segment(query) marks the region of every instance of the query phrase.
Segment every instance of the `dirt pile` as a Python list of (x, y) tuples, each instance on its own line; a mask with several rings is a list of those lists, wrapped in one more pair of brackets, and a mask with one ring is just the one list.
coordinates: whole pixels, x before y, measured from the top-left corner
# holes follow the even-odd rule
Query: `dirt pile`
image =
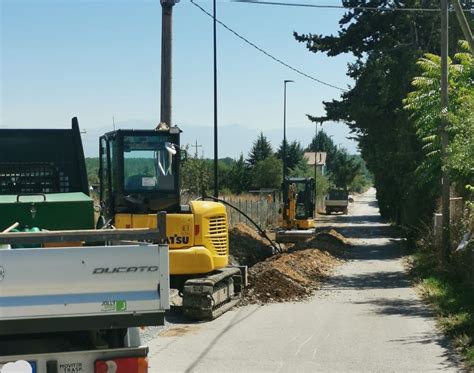
[(272, 256), (273, 252), (272, 246), (271, 246), (269, 241), (263, 238), (253, 229), (242, 223), (240, 223), (229, 230), (229, 242), (230, 260), (232, 264), (246, 265), (250, 267)]
[(249, 269), (249, 287), (244, 290), (243, 304), (294, 301), (301, 300), (307, 298), (318, 288), (320, 280), (330, 274), (335, 266), (339, 264), (341, 260), (324, 251), (317, 249), (306, 249), (274, 256), (262, 262), (255, 265)]
[(304, 242), (298, 243), (287, 252), (272, 256), (273, 252), (270, 242), (258, 234), (255, 230), (244, 224), (238, 224), (229, 231), (230, 251), (232, 264), (249, 265), (249, 286), (244, 290), (242, 304), (296, 301), (307, 298), (318, 288), (321, 279), (330, 275), (334, 267), (342, 261), (338, 258), (345, 255), (350, 244), (344, 237), (334, 230), (324, 231)]
[(305, 241), (296, 244), (288, 251), (292, 252), (309, 249), (316, 249), (324, 250), (330, 253), (335, 256), (339, 257), (343, 257), (347, 256), (349, 249), (351, 245), (349, 241), (337, 231), (333, 229), (330, 230), (322, 231), (318, 233), (313, 237)]

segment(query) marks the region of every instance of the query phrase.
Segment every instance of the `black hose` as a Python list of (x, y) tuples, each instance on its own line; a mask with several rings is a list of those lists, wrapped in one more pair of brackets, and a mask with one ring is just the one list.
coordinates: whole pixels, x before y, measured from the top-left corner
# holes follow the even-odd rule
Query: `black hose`
[(241, 210), (233, 205), (224, 200), (211, 196), (203, 196), (202, 199), (206, 199), (207, 198), (216, 201), (220, 202), (234, 209), (244, 216), (246, 218), (255, 226), (262, 236), (263, 236), (268, 240), (275, 251), (275, 253), (281, 253), (282, 251), (281, 247), (277, 247), (277, 245), (274, 241), (270, 239), (264, 230), (253, 220), (245, 213)]

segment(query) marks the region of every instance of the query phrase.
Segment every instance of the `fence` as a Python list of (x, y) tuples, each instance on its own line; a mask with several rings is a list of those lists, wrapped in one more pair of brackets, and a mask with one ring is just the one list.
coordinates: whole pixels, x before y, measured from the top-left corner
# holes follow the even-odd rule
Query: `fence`
[[(279, 202), (270, 202), (266, 200), (253, 201), (249, 200), (222, 198), (227, 202), (241, 210), (260, 226), (264, 229), (276, 227), (278, 225), (280, 204)], [(244, 223), (248, 225), (252, 225), (246, 218), (236, 210), (228, 206), (226, 206), (229, 222), (229, 226), (231, 227), (239, 223)]]
[[(280, 210), (281, 206), (281, 202), (278, 200), (270, 202), (264, 198), (257, 196), (250, 196), (246, 195), (242, 198), (224, 196), (220, 196), (220, 198), (236, 207), (247, 215), (264, 229), (279, 227), (279, 221), (281, 214)], [(245, 217), (236, 210), (226, 205), (226, 208), (229, 221), (229, 228), (239, 223), (244, 223), (248, 225), (252, 225)], [(324, 211), (324, 198), (318, 198), (316, 205), (318, 211)], [(193, 199), (190, 195), (183, 194), (181, 203), (186, 203)]]

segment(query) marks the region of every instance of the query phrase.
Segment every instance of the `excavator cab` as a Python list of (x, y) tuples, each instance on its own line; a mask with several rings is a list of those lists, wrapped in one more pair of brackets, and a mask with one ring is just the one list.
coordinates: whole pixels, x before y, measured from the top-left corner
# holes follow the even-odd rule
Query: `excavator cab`
[(171, 213), (180, 213), (180, 180), (179, 176), (180, 164), (179, 140), (181, 131), (177, 126), (165, 130), (119, 130), (107, 133), (100, 138), (100, 166), (99, 170), (100, 182), (100, 198), (104, 215), (111, 217), (119, 213), (142, 214), (149, 214), (164, 211)]
[(315, 182), (313, 178), (285, 178), (282, 188), (283, 192), (283, 202), (284, 204), (282, 224), (284, 229), (307, 229), (314, 228), (315, 192)]

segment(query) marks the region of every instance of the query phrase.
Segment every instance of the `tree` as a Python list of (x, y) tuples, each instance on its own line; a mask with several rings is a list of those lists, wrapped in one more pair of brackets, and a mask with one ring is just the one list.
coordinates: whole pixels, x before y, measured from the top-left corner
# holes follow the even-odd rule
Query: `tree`
[(351, 155), (351, 157), (359, 166), (358, 172), (351, 183), (350, 181), (348, 189), (352, 192), (361, 193), (366, 191), (373, 183), (373, 175), (367, 170), (365, 162), (360, 155)]
[(282, 161), (278, 159), (272, 155), (260, 161), (252, 168), (252, 186), (256, 188), (280, 188), (283, 179), (282, 174)]
[[(334, 143), (331, 137), (326, 134), (322, 129), (313, 137), (312, 141), (307, 148), (307, 151), (315, 152), (326, 152), (327, 154), (326, 165), (329, 171), (331, 170), (333, 161), (336, 157), (337, 147)], [(308, 116), (311, 120), (314, 117)]]
[(258, 138), (253, 143), (253, 145), (249, 153), (247, 161), (250, 165), (254, 166), (259, 162), (264, 160), (268, 157), (273, 154), (273, 150), (271, 144), (263, 134), (262, 131)]
[(90, 185), (99, 184), (99, 158), (85, 158), (86, 170), (87, 170), (88, 184)]
[(190, 158), (182, 164), (181, 171), (181, 188), (191, 196), (201, 196), (205, 195), (210, 187), (210, 183), (212, 175), (212, 167), (211, 163), (204, 159), (194, 158)]
[[(317, 132), (317, 133), (313, 138), (310, 144), (308, 145), (307, 150), (308, 151), (315, 152), (313, 151), (320, 152), (326, 152), (328, 153), (335, 152), (336, 148), (336, 146), (333, 141), (331, 137), (326, 134), (328, 133), (324, 132), (321, 128), (321, 130)], [(309, 118), (313, 118), (310, 115)]]
[[(416, 60), (428, 51), (439, 52), (439, 14), (435, 12), (394, 12), (383, 10), (389, 7), (430, 7), (435, 8), (439, 6), (439, 0), (407, 0), (402, 3), (385, 0), (352, 0), (343, 1), (343, 5), (351, 6), (340, 20), (340, 30), (337, 36), (329, 36), (294, 33), (296, 40), (305, 44), (309, 51), (327, 53), (330, 57), (345, 53), (352, 53), (356, 58), (356, 62), (349, 65), (347, 75), (355, 81), (354, 86), (342, 93), (340, 99), (325, 103), (326, 120), (345, 122), (357, 136), (362, 154), (374, 176), (380, 210), (383, 216), (406, 225), (416, 224), (424, 217), (428, 217), (434, 206), (433, 194), (427, 192), (426, 185), (414, 183), (416, 170), (422, 162), (424, 155), (421, 142), (417, 135), (408, 113), (404, 110), (402, 101), (410, 89), (410, 83), (417, 72)], [(460, 34), (458, 25), (453, 22), (450, 32), (451, 46)], [(364, 6), (377, 7), (378, 11), (363, 11)]]
[(232, 166), (229, 173), (229, 188), (233, 193), (240, 194), (248, 190), (251, 181), (250, 168), (245, 162), (242, 153), (240, 157)]
[[(290, 143), (286, 142), (286, 165), (287, 169), (291, 170), (295, 168), (303, 159), (304, 155), (304, 149), (298, 141), (294, 141)], [(281, 160), (283, 159), (283, 140), (276, 154), (277, 158)]]
[[(230, 174), (234, 161), (230, 158), (223, 159), (218, 159), (218, 181), (219, 189), (221, 192), (226, 190), (230, 190), (231, 186), (230, 178)], [(210, 186), (213, 186), (214, 182), (214, 175), (212, 175), (210, 182)], [(213, 168), (213, 162), (209, 161), (212, 165)]]
[[(464, 189), (464, 185), (474, 180), (474, 90), (472, 86), (474, 79), (474, 57), (469, 51), (467, 42), (463, 41), (460, 45), (461, 51), (454, 56), (453, 61), (449, 61), (449, 86), (450, 94), (449, 131), (450, 139), (447, 151), (446, 165), (450, 172), (453, 181), (459, 184), (461, 193)], [(416, 132), (422, 143), (425, 157), (418, 169), (418, 182), (425, 180), (438, 180), (440, 176), (440, 150), (441, 142), (438, 128), (443, 114), (440, 109), (440, 92), (441, 58), (433, 54), (427, 54), (417, 62), (422, 74), (414, 78), (412, 83), (414, 90), (408, 94), (404, 101), (406, 109), (411, 113), (411, 117), (414, 121)]]
[(330, 179), (334, 184), (337, 188), (341, 188), (348, 189), (350, 185), (354, 180), (358, 174), (361, 174), (361, 168), (360, 163), (357, 163), (354, 158), (349, 155), (345, 149), (341, 149), (335, 154), (336, 156), (333, 162), (333, 167), (330, 175)]

